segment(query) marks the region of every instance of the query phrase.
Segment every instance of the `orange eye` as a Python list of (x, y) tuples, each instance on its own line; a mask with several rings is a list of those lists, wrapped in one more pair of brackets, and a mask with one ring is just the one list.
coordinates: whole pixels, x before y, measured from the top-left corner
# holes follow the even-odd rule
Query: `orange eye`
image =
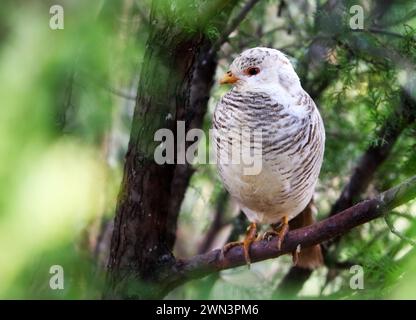
[(256, 67), (251, 67), (247, 69), (246, 72), (247, 74), (251, 76), (254, 75), (258, 74), (260, 71), (260, 69)]

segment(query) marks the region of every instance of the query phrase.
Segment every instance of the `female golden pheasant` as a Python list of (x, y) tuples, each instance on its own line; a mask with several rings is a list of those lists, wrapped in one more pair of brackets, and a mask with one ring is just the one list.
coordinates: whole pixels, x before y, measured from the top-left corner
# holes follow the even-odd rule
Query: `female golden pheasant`
[[(311, 201), (323, 159), (325, 138), (325, 132), (322, 119), (314, 102), (301, 86), (300, 81), (290, 62), (284, 54), (274, 49), (258, 47), (245, 51), (236, 58), (221, 82), (234, 84), (233, 88), (223, 96), (216, 107), (213, 120), (214, 132), (214, 143), (220, 177), (229, 193), (237, 202), (251, 223), (243, 244), (246, 261), (250, 265), (249, 247), (257, 236), (257, 223), (270, 223), (278, 239), (279, 248), (289, 228), (289, 221), (293, 219), (297, 227), (313, 223), (312, 212), (306, 208)], [(253, 143), (250, 151), (261, 155), (261, 170), (257, 175), (245, 174), (244, 166), (241, 162), (229, 161), (231, 145), (247, 143), (242, 135), (234, 135), (231, 140), (229, 134), (248, 129), (254, 131), (262, 130), (262, 140), (260, 144)], [(306, 268), (315, 268), (323, 262), (319, 246), (303, 249), (297, 260), (297, 265)], [(231, 247), (242, 243), (229, 243), (224, 248), (225, 252)]]

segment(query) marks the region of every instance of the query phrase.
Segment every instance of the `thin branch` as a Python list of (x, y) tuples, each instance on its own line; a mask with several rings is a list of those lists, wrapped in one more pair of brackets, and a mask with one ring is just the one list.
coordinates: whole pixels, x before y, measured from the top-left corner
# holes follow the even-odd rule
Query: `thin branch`
[(399, 212), (397, 211), (393, 211), (392, 210), (391, 215), (399, 216), (398, 217), (404, 218), (412, 222), (416, 222), (416, 217), (413, 217), (411, 214)]
[(414, 10), (409, 11), (406, 15), (393, 21), (389, 22), (386, 23), (381, 26), (386, 27), (388, 27), (395, 26), (399, 24), (402, 24), (406, 22), (411, 19), (415, 18), (416, 16), (416, 9), (412, 9)]
[(112, 94), (125, 99), (134, 101), (136, 100), (136, 96), (134, 95), (132, 95), (122, 90), (108, 86), (103, 86), (103, 88)]
[(226, 206), (228, 202), (228, 197), (229, 199), (228, 193), (224, 190), (222, 190), (218, 198), (214, 217), (209, 229), (204, 237), (198, 250), (200, 254), (207, 252), (211, 247), (219, 232), (226, 225), (223, 220), (224, 215)]
[(404, 35), (403, 35), (399, 33), (387, 30), (382, 29), (375, 27), (371, 27), (366, 31), (373, 33), (385, 35), (391, 36), (399, 38), (404, 38)]
[(271, 29), (267, 31), (262, 32), (261, 37), (263, 37), (276, 32), (286, 30), (287, 27), (284, 24), (283, 26), (279, 26)]
[[(358, 204), (324, 220), (304, 228), (293, 230), (288, 233), (282, 245), (281, 251), (277, 249), (277, 241), (274, 237), (271, 241), (263, 240), (257, 241), (252, 244), (250, 254), (253, 262), (261, 261), (277, 257), (294, 251), (300, 245), (304, 248), (318, 244), (345, 233), (351, 229), (374, 219), (381, 217), (396, 207), (408, 202), (416, 197), (416, 175), (397, 186), (382, 193), (373, 199), (363, 201)], [(240, 266), (245, 265), (245, 261), (243, 251), (241, 245), (231, 249), (224, 255), (221, 254), (221, 250), (214, 250), (202, 255), (198, 255), (186, 260), (178, 260), (165, 275), (162, 283), (164, 283), (171, 289), (189, 280), (203, 277), (215, 272)]]
[(384, 219), (391, 232), (402, 240), (415, 247), (416, 247), (416, 241), (404, 235), (397, 230), (394, 225), (389, 219), (387, 215), (386, 216), (385, 214)]
[(90, 84), (94, 85), (96, 87), (106, 91), (114, 95), (118, 96), (127, 100), (131, 100), (134, 101), (136, 100), (136, 96), (128, 93), (120, 89), (112, 87), (112, 86), (105, 83), (104, 82), (94, 78), (87, 75), (89, 79), (89, 81), (87, 85), (87, 83), (78, 79), (74, 79), (74, 84), (75, 84), (81, 87), (86, 87), (89, 83)]
[(367, 29), (361, 29), (351, 30), (354, 32), (359, 32), (364, 33), (366, 32), (371, 33), (384, 35), (399, 38), (405, 38), (405, 35), (392, 31), (379, 28), (375, 27), (371, 27)]
[(230, 23), (229, 25), (213, 45), (211, 49), (209, 54), (211, 55), (218, 50), (221, 46), (223, 44), (227, 41), (231, 33), (236, 30), (236, 29), (245, 18), (247, 15), (251, 10), (260, 0), (248, 0), (241, 10), (237, 15)]

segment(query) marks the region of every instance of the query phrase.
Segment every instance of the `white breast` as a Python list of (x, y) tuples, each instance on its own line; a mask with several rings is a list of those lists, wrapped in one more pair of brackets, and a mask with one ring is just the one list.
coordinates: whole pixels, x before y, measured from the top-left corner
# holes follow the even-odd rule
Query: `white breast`
[[(243, 94), (233, 91), (228, 94), (218, 103), (214, 116), (214, 127), (219, 130), (214, 134), (214, 143), (220, 176), (226, 188), (238, 203), (251, 221), (261, 223), (277, 223), (285, 214), (292, 218), (303, 210), (312, 197), (322, 162), (325, 135), (321, 118), (313, 102), (306, 93), (293, 102), (295, 105), (278, 106), (274, 98), (263, 94), (259, 99), (255, 100), (256, 94), (252, 93)], [(230, 164), (227, 160), (229, 142), (223, 131), (234, 132), (244, 127), (254, 129), (260, 127), (263, 131), (263, 144), (256, 146), (257, 152), (262, 154), (262, 169), (258, 175), (248, 175), (244, 173), (247, 166), (243, 163)]]

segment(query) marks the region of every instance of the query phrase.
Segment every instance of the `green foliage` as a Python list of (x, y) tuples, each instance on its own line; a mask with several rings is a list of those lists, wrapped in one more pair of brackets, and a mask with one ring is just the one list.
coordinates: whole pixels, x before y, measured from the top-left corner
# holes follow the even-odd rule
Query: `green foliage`
[[(3, 106), (0, 110), (0, 131), (2, 135), (0, 146), (1, 167), (0, 172), (0, 230), (1, 235), (0, 294), (1, 298), (100, 298), (100, 289), (94, 283), (95, 266), (85, 252), (91, 244), (88, 240), (79, 251), (84, 231), (94, 225), (114, 205), (117, 189), (112, 186), (119, 184), (121, 163), (111, 168), (106, 160), (111, 156), (101, 147), (114, 126), (113, 115), (116, 111), (115, 97), (101, 83), (110, 86), (112, 76), (111, 67), (115, 61), (112, 50), (119, 31), (113, 25), (113, 18), (98, 17), (92, 13), (99, 11), (96, 4), (82, 1), (62, 1), (65, 11), (65, 30), (53, 30), (49, 28), (49, 5), (37, 2), (5, 1), (2, 5), (0, 52), (0, 78), (3, 84), (0, 89)], [(64, 291), (53, 291), (49, 286), (49, 268), (56, 264), (62, 265), (66, 274)]]
[[(0, 112), (0, 298), (100, 299), (103, 289), (102, 266), (96, 261), (101, 222), (113, 216), (129, 134), (134, 103), (150, 26), (167, 23), (189, 36), (201, 31), (212, 43), (223, 33), (217, 21), (227, 18), (227, 9), (212, 19), (204, 20), (204, 13), (227, 1), (157, 0), (156, 16), (149, 17), (153, 0), (95, 2), (76, 0), (30, 2), (22, 1), (3, 1), (0, 13), (0, 93), (2, 104)], [(405, 90), (415, 99), (416, 23), (415, 1), (395, 1), (374, 25), (371, 13), (376, 2), (360, 1), (365, 9), (365, 31), (353, 31), (348, 28), (349, 8), (356, 1), (347, 1), (335, 19), (323, 6), (314, 7), (324, 1), (286, 2), (286, 7), (279, 8), (279, 1), (260, 1), (219, 51), (218, 74), (227, 69), (234, 56), (247, 47), (268, 46), (280, 49), (292, 58), (305, 89), (312, 93), (324, 119), (327, 137), (325, 158), (316, 197), (320, 217), (324, 217), (347, 181), (360, 156), (368, 147), (383, 145), (386, 138), (378, 134), (385, 125), (399, 125), (404, 119), (396, 114)], [(299, 297), (329, 299), (415, 298), (415, 249), (402, 239), (391, 233), (383, 220), (372, 222), (350, 232), (328, 255), (332, 263), (349, 262), (363, 266), (365, 290), (351, 290), (349, 269), (332, 268), (315, 271), (300, 293)], [(251, 270), (242, 267), (188, 283), (170, 293), (169, 298), (255, 298), (296, 298), (279, 295), (275, 288), (291, 266), (291, 258), (287, 256), (253, 265)], [(180, 213), (175, 254), (185, 256), (195, 254), (211, 225), (223, 190), (213, 165), (195, 165), (196, 172), (192, 178)], [(416, 126), (414, 121), (404, 129), (388, 158), (378, 170), (364, 198), (391, 187), (416, 173)], [(416, 238), (416, 205), (414, 201), (390, 213), (393, 224), (405, 237)], [(49, 27), (49, 7), (56, 2), (64, 6), (65, 12), (65, 29), (53, 31)], [(65, 273), (65, 287), (62, 291), (49, 288), (50, 266), (63, 265)], [(319, 39), (331, 47), (327, 60), (314, 64), (308, 48)], [(208, 134), (214, 106), (225, 90), (216, 85), (213, 89), (203, 128)], [(234, 221), (238, 210), (231, 201), (226, 207), (223, 222)], [(219, 233), (214, 246), (219, 247), (227, 238), (231, 228), (228, 223)], [(244, 4), (242, 0), (232, 14), (234, 18)], [(386, 32), (369, 32), (372, 25)]]

